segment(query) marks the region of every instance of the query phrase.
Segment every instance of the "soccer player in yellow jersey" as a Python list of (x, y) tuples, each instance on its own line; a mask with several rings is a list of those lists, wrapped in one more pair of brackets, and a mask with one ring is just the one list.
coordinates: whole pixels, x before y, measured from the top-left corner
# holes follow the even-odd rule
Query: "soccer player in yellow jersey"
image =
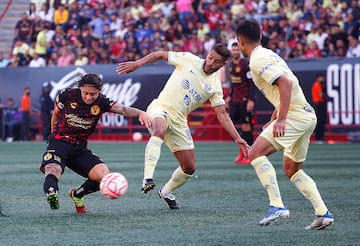
[(152, 128), (150, 129), (151, 135), (145, 150), (145, 157), (144, 178), (142, 188), (142, 193), (147, 193), (155, 187), (155, 183), (153, 179), (154, 171), (160, 157), (162, 144), (165, 143), (173, 153), (179, 163), (179, 167), (175, 170), (167, 183), (160, 190), (158, 194), (168, 205), (172, 209), (178, 209), (179, 205), (172, 193), (173, 191), (186, 183), (192, 176), (196, 169), (195, 158), (194, 145), (190, 130), (187, 123), (187, 117), (190, 112), (199, 107), (209, 99), (219, 121), (235, 142), (242, 151), (247, 154), (248, 144), (241, 138), (226, 111), (221, 84), (216, 75), (216, 71), (226, 64), (226, 62), (231, 55), (230, 51), (222, 44), (216, 44), (206, 57), (206, 59), (202, 59), (189, 52), (155, 51), (136, 61), (132, 61), (120, 63), (116, 69), (117, 74), (127, 74), (148, 63), (160, 60), (166, 61), (171, 65), (176, 67), (163, 89), (157, 98), (153, 100), (147, 109), (148, 114), (152, 117), (153, 121)]
[(249, 19), (240, 21), (236, 31), (238, 43), (242, 53), (249, 58), (249, 64), (254, 83), (274, 107), (275, 109), (269, 122), (265, 124), (261, 133), (249, 150), (248, 155), (259, 179), (263, 186), (266, 190), (270, 201), (270, 207), (268, 212), (258, 224), (265, 226), (272, 224), (282, 218), (288, 218), (290, 213), (283, 203), (277, 181), (275, 170), (271, 163), (267, 157), (274, 152), (282, 150), (284, 154), (283, 159), (283, 169), (286, 175), (296, 187), (311, 203), (315, 211), (316, 219), (305, 229), (323, 229), (334, 223), (334, 219), (324, 203), (315, 183), (302, 169), (302, 165), (306, 158), (311, 134), (316, 126), (316, 116), (313, 109), (306, 100), (297, 78), (289, 68), (283, 59), (272, 51), (261, 46), (261, 32), (259, 24), (254, 20)]

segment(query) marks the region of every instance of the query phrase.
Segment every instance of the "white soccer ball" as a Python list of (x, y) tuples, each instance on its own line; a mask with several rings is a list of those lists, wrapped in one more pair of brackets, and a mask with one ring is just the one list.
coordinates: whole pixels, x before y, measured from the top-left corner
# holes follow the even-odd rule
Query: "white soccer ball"
[(104, 196), (111, 199), (116, 199), (122, 196), (127, 192), (128, 186), (128, 182), (126, 178), (123, 174), (114, 172), (112, 172), (103, 177), (100, 183), (100, 191), (102, 194)]
[(134, 142), (140, 142), (143, 138), (143, 136), (141, 132), (134, 132), (132, 136)]

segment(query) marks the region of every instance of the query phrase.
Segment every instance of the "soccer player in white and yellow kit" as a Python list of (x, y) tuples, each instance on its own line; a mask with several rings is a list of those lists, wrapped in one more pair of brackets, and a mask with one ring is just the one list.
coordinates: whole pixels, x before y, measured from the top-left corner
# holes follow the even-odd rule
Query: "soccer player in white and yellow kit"
[(173, 153), (179, 163), (179, 167), (175, 170), (167, 183), (160, 190), (158, 194), (168, 205), (172, 209), (178, 209), (179, 205), (172, 192), (187, 182), (192, 176), (196, 168), (194, 146), (190, 130), (187, 121), (187, 117), (190, 112), (199, 107), (209, 99), (219, 121), (235, 142), (242, 151), (247, 154), (248, 144), (241, 138), (226, 111), (221, 84), (216, 75), (216, 71), (226, 64), (227, 59), (231, 56), (230, 51), (223, 44), (216, 44), (204, 60), (188, 52), (156, 51), (136, 61), (120, 63), (116, 69), (117, 74), (127, 74), (148, 63), (163, 60), (176, 67), (157, 99), (154, 99), (148, 107), (147, 111), (153, 120), (152, 128), (150, 129), (151, 135), (145, 150), (145, 157), (144, 178), (142, 188), (142, 193), (147, 193), (155, 187), (155, 183), (153, 177), (155, 169), (160, 157), (162, 144), (165, 143)]
[(282, 218), (288, 218), (290, 213), (283, 203), (277, 181), (275, 170), (267, 156), (277, 151), (283, 150), (284, 154), (283, 159), (283, 169), (286, 175), (296, 187), (311, 203), (315, 211), (316, 219), (305, 229), (323, 229), (334, 223), (334, 219), (324, 203), (315, 183), (302, 169), (302, 165), (306, 158), (311, 135), (316, 125), (316, 116), (313, 109), (306, 100), (297, 78), (289, 68), (285, 61), (274, 52), (261, 46), (261, 32), (259, 24), (254, 20), (249, 19), (240, 21), (236, 31), (238, 44), (244, 56), (249, 57), (249, 64), (254, 83), (274, 107), (275, 109), (269, 122), (264, 125), (263, 131), (250, 148), (248, 155), (259, 179), (268, 194), (270, 205), (269, 211), (259, 223), (260, 225), (265, 226), (270, 225)]

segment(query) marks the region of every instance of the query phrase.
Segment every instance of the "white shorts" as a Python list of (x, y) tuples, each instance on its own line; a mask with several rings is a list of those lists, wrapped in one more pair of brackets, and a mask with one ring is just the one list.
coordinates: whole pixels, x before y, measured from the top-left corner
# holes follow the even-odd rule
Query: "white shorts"
[(312, 116), (305, 117), (305, 114), (303, 118), (297, 119), (287, 118), (286, 121), (285, 131), (285, 135), (281, 137), (273, 137), (273, 126), (276, 121), (272, 122), (260, 135), (266, 139), (278, 150), (284, 150), (284, 155), (296, 162), (305, 162), (307, 154), (311, 136), (315, 128), (317, 121), (316, 117)]
[(189, 128), (187, 124), (183, 122), (187, 121), (177, 119), (177, 117), (175, 117), (170, 113), (162, 106), (155, 103), (153, 103), (148, 106), (147, 112), (152, 118), (161, 117), (165, 120), (167, 130), (164, 138), (164, 142), (169, 148), (173, 152), (184, 150), (194, 150), (194, 145), (191, 133)]

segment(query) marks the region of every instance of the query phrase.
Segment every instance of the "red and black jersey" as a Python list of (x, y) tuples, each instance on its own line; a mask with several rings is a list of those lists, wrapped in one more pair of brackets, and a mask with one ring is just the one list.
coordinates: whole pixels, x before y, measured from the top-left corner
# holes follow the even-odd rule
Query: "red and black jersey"
[(56, 139), (65, 141), (71, 144), (86, 145), (89, 136), (93, 133), (102, 114), (106, 112), (109, 112), (114, 102), (101, 93), (96, 101), (89, 105), (83, 102), (80, 89), (76, 88), (69, 88), (62, 91), (56, 98), (56, 104), (60, 110), (55, 127), (51, 135)]
[(229, 64), (229, 74), (231, 83), (231, 87), (230, 96), (232, 101), (235, 102), (243, 102), (248, 100), (249, 99), (253, 100), (253, 93), (254, 93), (251, 73), (248, 65), (248, 61), (245, 59), (241, 59), (235, 63), (233, 59)]

